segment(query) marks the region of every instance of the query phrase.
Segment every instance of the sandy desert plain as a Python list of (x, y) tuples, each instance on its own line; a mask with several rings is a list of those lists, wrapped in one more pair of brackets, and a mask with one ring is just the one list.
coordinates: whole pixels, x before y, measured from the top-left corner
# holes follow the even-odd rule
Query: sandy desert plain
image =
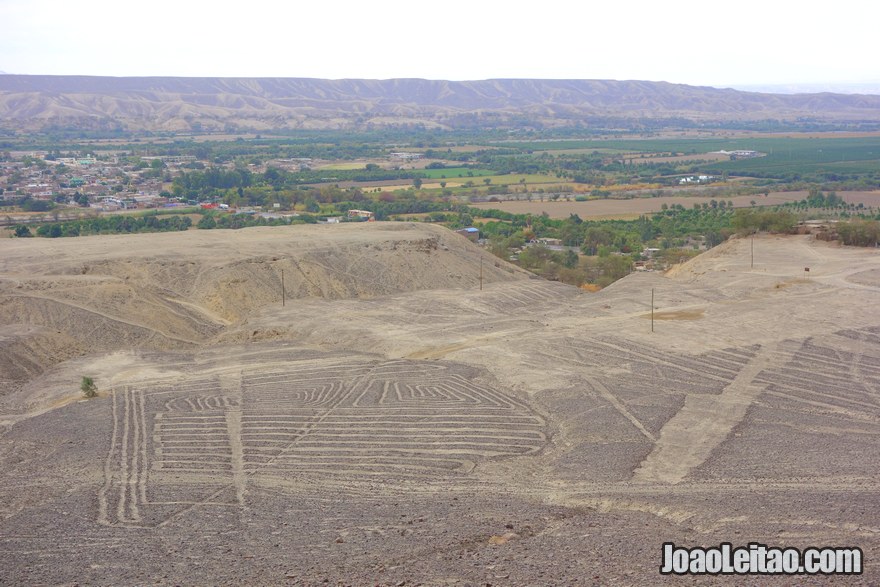
[[(441, 227), (412, 223), (367, 223), (53, 239), (2, 239), (0, 251), (0, 585), (719, 585), (877, 585), (880, 581), (880, 254), (874, 249), (847, 248), (801, 236), (759, 236), (752, 241), (736, 238), (667, 273), (636, 273), (595, 294), (535, 278)], [(857, 576), (661, 576), (661, 547), (667, 540), (682, 545), (854, 546), (864, 550), (864, 574)], [(101, 394), (86, 401), (78, 389), (82, 376), (94, 377)]]

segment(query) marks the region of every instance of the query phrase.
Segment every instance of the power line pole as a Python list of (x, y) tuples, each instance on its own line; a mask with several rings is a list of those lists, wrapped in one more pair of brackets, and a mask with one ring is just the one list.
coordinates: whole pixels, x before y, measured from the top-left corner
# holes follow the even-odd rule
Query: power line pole
[(480, 253), (480, 269), (479, 273), (480, 287), (480, 291), (482, 291), (483, 287), (483, 260), (482, 253)]
[(653, 334), (654, 330), (654, 288), (652, 288), (651, 291), (651, 331)]
[(282, 268), (281, 271), (281, 282), (282, 304), (283, 308), (285, 306), (286, 298), (285, 285), (284, 276), (284, 272)]
[(753, 270), (754, 264), (754, 234), (753, 232), (751, 239), (751, 266), (750, 266)]

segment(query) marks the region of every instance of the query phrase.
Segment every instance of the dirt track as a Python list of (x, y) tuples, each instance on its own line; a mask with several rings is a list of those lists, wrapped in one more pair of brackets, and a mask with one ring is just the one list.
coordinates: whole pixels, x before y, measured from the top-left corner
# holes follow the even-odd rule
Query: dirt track
[[(635, 274), (594, 295), (528, 277), (502, 263), (484, 263), (484, 290), (479, 291), (479, 252), (463, 239), (430, 226), (378, 224), (374, 226), (289, 228), (115, 238), (7, 242), (0, 265), (5, 381), (0, 415), (0, 583), (123, 584), (315, 584), (392, 585), (679, 584), (685, 579), (659, 576), (661, 545), (665, 540), (688, 546), (754, 542), (785, 546), (859, 546), (865, 551), (866, 573), (844, 584), (877, 584), (880, 549), (880, 432), (880, 318), (872, 309), (880, 297), (880, 258), (874, 250), (841, 248), (804, 237), (763, 237), (755, 240), (755, 268), (749, 268), (749, 243), (730, 241), (667, 274)], [(290, 296), (281, 308), (265, 266), (285, 270)], [(78, 402), (77, 385), (82, 374), (95, 375), (102, 397)], [(823, 584), (828, 578), (773, 578), (774, 585)], [(687, 578), (688, 584), (737, 583), (732, 577)], [(650, 333), (650, 289), (659, 319)]]

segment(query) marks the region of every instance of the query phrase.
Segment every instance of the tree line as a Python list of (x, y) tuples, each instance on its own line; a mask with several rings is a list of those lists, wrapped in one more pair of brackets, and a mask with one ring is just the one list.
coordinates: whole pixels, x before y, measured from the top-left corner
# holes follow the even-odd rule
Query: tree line
[[(43, 224), (36, 228), (36, 236), (51, 238), (107, 234), (119, 234), (184, 231), (189, 229), (193, 221), (187, 216), (168, 216), (162, 217), (152, 214), (138, 216), (130, 215), (120, 215), (97, 217)], [(14, 232), (15, 236), (22, 237), (32, 236), (30, 229), (24, 225), (15, 226)]]

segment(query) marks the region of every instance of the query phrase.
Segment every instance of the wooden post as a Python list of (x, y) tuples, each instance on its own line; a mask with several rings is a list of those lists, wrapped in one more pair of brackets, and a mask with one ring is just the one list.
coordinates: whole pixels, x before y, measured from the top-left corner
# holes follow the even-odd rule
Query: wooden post
[(653, 334), (654, 330), (654, 290), (652, 287), (651, 292), (651, 331)]
[(480, 286), (480, 291), (482, 291), (483, 287), (483, 260), (482, 253), (480, 253), (480, 270), (479, 274)]
[(284, 308), (286, 300), (285, 284), (284, 277), (284, 272), (282, 268), (281, 270), (281, 281), (282, 305)]
[(750, 267), (753, 268), (754, 266), (754, 234), (752, 234), (751, 241), (751, 263)]

